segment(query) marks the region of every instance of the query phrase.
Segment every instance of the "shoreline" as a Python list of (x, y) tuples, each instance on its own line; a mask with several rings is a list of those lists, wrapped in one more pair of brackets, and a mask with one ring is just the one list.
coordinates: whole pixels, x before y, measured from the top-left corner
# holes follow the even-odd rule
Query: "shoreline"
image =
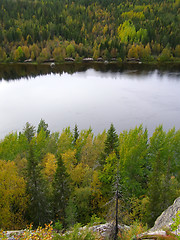
[(69, 61), (55, 62), (57, 61), (52, 62), (48, 61), (39, 63), (35, 61), (29, 62), (0, 62), (0, 65), (16, 65), (14, 64), (23, 65), (47, 65), (49, 66), (53, 64), (53, 66), (57, 65), (64, 65), (69, 64), (67, 65), (82, 64), (87, 64), (85, 65), (92, 64), (98, 64), (107, 65), (111, 64), (118, 65), (144, 65), (155, 66), (170, 65), (180, 65), (180, 60), (178, 61), (174, 61), (160, 62), (156, 61), (148, 62), (144, 62), (138, 61), (140, 62), (134, 61), (123, 61), (121, 62), (117, 60), (118, 61), (106, 61), (108, 60), (102, 61), (98, 61), (95, 60), (91, 61)]

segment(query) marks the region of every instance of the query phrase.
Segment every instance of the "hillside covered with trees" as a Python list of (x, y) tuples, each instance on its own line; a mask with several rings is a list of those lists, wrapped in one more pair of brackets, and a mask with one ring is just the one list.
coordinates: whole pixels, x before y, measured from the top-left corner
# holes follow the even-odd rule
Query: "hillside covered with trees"
[(136, 221), (152, 226), (152, 225), (159, 214), (168, 207), (180, 193), (180, 130), (176, 131), (174, 128), (165, 133), (162, 126), (157, 127), (153, 133), (152, 137), (148, 138), (148, 131), (141, 126), (135, 128), (128, 131), (124, 131), (118, 135), (113, 125), (111, 125), (108, 131), (104, 131), (96, 136), (93, 133), (92, 129), (79, 131), (77, 125), (72, 131), (69, 127), (59, 132), (51, 133), (48, 128), (48, 124), (41, 120), (37, 129), (27, 122), (21, 133), (10, 133), (5, 138), (0, 141), (0, 226), (3, 230), (11, 229), (22, 229), (32, 222), (35, 227), (52, 221), (61, 223), (64, 228), (70, 227), (77, 223), (85, 224), (90, 222), (94, 218), (99, 218), (107, 220), (114, 220), (115, 204), (114, 198), (118, 179), (119, 203), (119, 222), (129, 225)]
[(125, 61), (133, 58), (148, 62), (157, 61), (161, 62), (168, 61), (179, 61), (180, 55), (180, 0), (151, 0), (146, 1), (142, 0), (135, 1), (125, 0), (117, 0), (113, 1), (107, 0), (78, 0), (74, 1), (68, 0), (0, 0), (0, 62), (17, 62), (29, 59), (36, 62), (43, 62), (53, 58), (57, 62), (62, 62), (66, 58), (72, 58), (79, 62), (84, 58), (91, 58), (96, 59)]

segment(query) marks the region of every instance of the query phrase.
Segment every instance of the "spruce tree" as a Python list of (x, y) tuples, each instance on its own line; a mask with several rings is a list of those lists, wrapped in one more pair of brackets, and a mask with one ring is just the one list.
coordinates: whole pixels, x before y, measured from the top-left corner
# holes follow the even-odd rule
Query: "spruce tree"
[(25, 128), (24, 126), (23, 132), (26, 137), (29, 143), (31, 141), (35, 133), (35, 127), (28, 122), (27, 121)]
[(53, 192), (54, 190), (53, 197), (53, 205), (54, 217), (55, 221), (58, 220), (60, 220), (63, 225), (65, 225), (65, 221), (66, 215), (65, 217), (67, 204), (68, 203), (68, 199), (70, 191), (69, 186), (69, 177), (66, 171), (66, 169), (61, 157), (61, 155), (59, 155), (57, 162), (57, 167), (54, 179), (53, 186)]
[(161, 185), (159, 168), (161, 167), (160, 155), (158, 153), (153, 167), (152, 172), (149, 183), (148, 188), (148, 194), (149, 198), (148, 211), (149, 215), (148, 222), (149, 226), (152, 226), (154, 223), (156, 219), (161, 213), (161, 204), (160, 200), (161, 190)]
[(41, 174), (41, 168), (39, 162), (35, 154), (35, 147), (33, 142), (31, 142), (30, 145), (29, 154), (27, 158), (27, 190), (30, 197), (29, 213), (30, 217), (30, 221), (32, 221), (35, 226), (38, 226), (43, 224), (49, 221), (48, 216), (48, 205), (46, 195), (46, 185)]
[(73, 139), (74, 137), (73, 142), (73, 144), (76, 145), (76, 142), (79, 136), (79, 132), (78, 129), (77, 124), (75, 124), (74, 133)]
[(68, 202), (68, 204), (66, 208), (66, 218), (65, 220), (67, 227), (71, 227), (75, 225), (77, 217), (77, 207), (73, 198), (71, 196)]
[(107, 133), (107, 137), (105, 141), (105, 153), (108, 155), (114, 151), (115, 151), (117, 155), (118, 153), (118, 149), (119, 143), (118, 136), (115, 129), (113, 124), (112, 123)]
[(37, 133), (38, 133), (42, 130), (41, 129), (45, 130), (43, 131), (46, 132), (46, 136), (47, 138), (50, 134), (50, 131), (48, 129), (48, 124), (46, 123), (45, 122), (43, 119), (41, 119), (39, 124), (38, 125)]

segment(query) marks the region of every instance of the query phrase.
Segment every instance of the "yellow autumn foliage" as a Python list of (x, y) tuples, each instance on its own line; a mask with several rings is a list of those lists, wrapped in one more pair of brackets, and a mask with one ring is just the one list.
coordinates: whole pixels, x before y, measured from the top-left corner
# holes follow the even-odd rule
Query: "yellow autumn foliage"
[(26, 224), (23, 218), (24, 213), (26, 209), (28, 198), (25, 189), (26, 189), (25, 180), (21, 177), (18, 174), (17, 168), (14, 162), (0, 160), (0, 198), (0, 228), (5, 229), (17, 229), (25, 227)]

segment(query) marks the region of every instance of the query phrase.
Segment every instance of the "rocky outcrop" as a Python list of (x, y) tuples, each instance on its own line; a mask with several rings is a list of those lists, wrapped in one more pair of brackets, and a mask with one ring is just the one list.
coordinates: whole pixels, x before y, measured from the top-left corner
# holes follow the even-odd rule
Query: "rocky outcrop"
[[(151, 232), (160, 230), (169, 229), (170, 231), (172, 223), (174, 222), (173, 219), (174, 217), (175, 219), (176, 215), (180, 209), (180, 197), (176, 199), (173, 204), (169, 207), (159, 216), (155, 222), (154, 227), (149, 230)], [(180, 228), (175, 232), (173, 232), (177, 235), (180, 235)]]
[(167, 236), (167, 230), (170, 231), (174, 234), (179, 235), (180, 235), (180, 225), (179, 228), (175, 231), (173, 233), (171, 230), (171, 226), (174, 221), (172, 220), (175, 219), (176, 215), (180, 209), (180, 197), (178, 198), (177, 198), (171, 206), (170, 206), (159, 216), (155, 222), (154, 227), (147, 231), (147, 232), (140, 235), (139, 235), (137, 239), (157, 239), (157, 236)]
[[(108, 222), (104, 224), (97, 225), (90, 227), (90, 231), (91, 229), (92, 231), (97, 233), (102, 237), (106, 239), (111, 233), (114, 227), (114, 224), (109, 222)], [(118, 227), (119, 231), (123, 231), (131, 229), (129, 228), (131, 227), (124, 225), (118, 225)]]

